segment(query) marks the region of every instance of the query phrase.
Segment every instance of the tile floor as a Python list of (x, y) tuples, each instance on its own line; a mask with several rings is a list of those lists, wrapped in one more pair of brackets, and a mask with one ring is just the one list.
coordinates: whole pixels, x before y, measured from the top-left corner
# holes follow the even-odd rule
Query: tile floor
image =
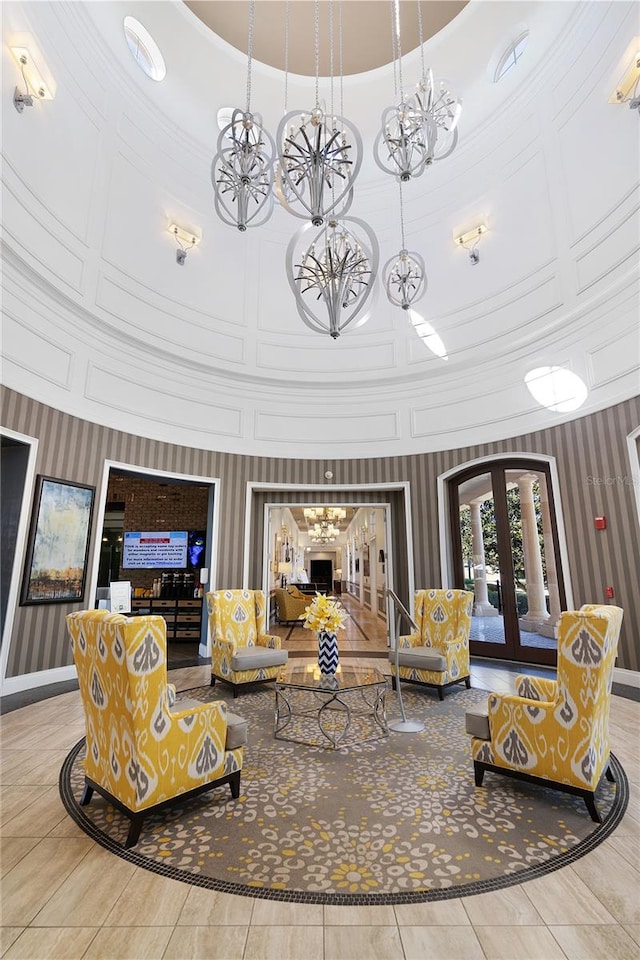
[[(68, 817), (60, 801), (57, 783), (60, 766), (69, 749), (84, 733), (79, 693), (74, 691), (17, 709), (0, 717), (1, 757), (0, 798), (0, 956), (27, 960), (183, 958), (187, 960), (376, 960), (550, 960), (554, 958), (636, 960), (640, 957), (640, 703), (616, 697), (612, 699), (611, 742), (630, 780), (631, 798), (627, 815), (613, 835), (586, 857), (543, 878), (493, 893), (432, 903), (364, 908), (295, 904), (239, 897), (193, 887), (140, 869), (96, 846)], [(472, 663), (472, 686), (488, 689), (510, 689), (510, 675), (495, 663)], [(207, 665), (170, 672), (170, 678), (181, 690), (208, 682)], [(371, 664), (388, 671), (386, 662), (377, 657)]]

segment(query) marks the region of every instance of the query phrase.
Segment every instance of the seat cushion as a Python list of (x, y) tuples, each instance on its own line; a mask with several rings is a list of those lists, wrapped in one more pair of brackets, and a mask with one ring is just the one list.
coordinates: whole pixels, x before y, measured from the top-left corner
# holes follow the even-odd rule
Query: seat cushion
[(465, 728), (467, 733), (474, 737), (484, 740), (491, 740), (488, 713), (488, 707), (486, 702), (469, 708), (465, 713)]
[[(446, 658), (429, 647), (421, 646), (423, 647), (402, 648), (399, 652), (398, 657), (400, 666), (409, 667), (417, 669), (444, 672), (446, 669)], [(395, 652), (390, 652), (389, 657), (389, 661), (395, 664)]]
[(232, 750), (238, 747), (246, 745), (248, 741), (248, 724), (246, 720), (238, 715), (227, 710), (227, 725), (225, 747), (228, 750)]
[(285, 665), (288, 659), (288, 654), (286, 650), (279, 649), (274, 649), (258, 646), (238, 648), (231, 659), (231, 669), (236, 672), (248, 670), (252, 670)]

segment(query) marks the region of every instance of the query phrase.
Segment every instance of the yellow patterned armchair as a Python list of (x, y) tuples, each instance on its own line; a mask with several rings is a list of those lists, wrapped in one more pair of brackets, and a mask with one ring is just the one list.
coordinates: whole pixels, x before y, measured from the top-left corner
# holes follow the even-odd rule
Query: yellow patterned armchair
[(175, 690), (166, 680), (166, 624), (161, 616), (129, 618), (100, 609), (70, 613), (66, 618), (78, 676), (86, 729), (85, 785), (80, 805), (88, 804), (95, 789), (131, 820), (125, 848), (137, 843), (144, 817), (166, 806), (228, 783), (233, 798), (238, 798), (247, 722), (227, 711), (226, 703), (175, 702)]
[(240, 687), (245, 684), (274, 680), (288, 659), (287, 651), (281, 649), (281, 638), (264, 634), (265, 610), (265, 596), (263, 591), (234, 590), (213, 591), (206, 594), (211, 640), (212, 672), (211, 685), (218, 679), (230, 684), (235, 698)]
[[(473, 594), (462, 590), (431, 589), (415, 591), (414, 616), (418, 631), (398, 638), (399, 673), (401, 681), (416, 683), (437, 688), (440, 700), (444, 699), (444, 688), (463, 681), (470, 688), (469, 640)], [(389, 654), (393, 689), (396, 689), (395, 662), (396, 655), (394, 651)]]
[(559, 622), (557, 680), (521, 675), (516, 677), (516, 695), (489, 694), (487, 710), (469, 711), (466, 718), (467, 732), (472, 734), (471, 746), (477, 787), (482, 785), (484, 772), (488, 770), (553, 787), (582, 797), (593, 820), (600, 823), (594, 797), (601, 777), (614, 778), (609, 766), (610, 751), (608, 726), (612, 677), (623, 613), (621, 607), (585, 604), (579, 611), (563, 612)]

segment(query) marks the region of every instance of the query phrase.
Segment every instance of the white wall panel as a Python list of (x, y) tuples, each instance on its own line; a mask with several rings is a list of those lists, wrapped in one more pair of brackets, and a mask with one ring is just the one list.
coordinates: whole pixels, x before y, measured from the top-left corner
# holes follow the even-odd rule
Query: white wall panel
[(5, 301), (3, 308), (2, 332), (3, 346), (3, 380), (10, 376), (7, 365), (11, 363), (16, 369), (18, 382), (27, 375), (38, 377), (66, 390), (69, 386), (73, 353), (63, 348), (52, 337), (43, 335), (36, 321), (35, 327), (28, 319), (12, 314), (12, 304)]
[[(588, 352), (587, 357), (588, 368), (590, 373), (590, 387), (602, 387), (626, 373), (636, 371), (638, 388), (640, 385), (640, 328), (636, 317), (625, 331), (616, 335), (614, 339), (606, 339), (594, 350)], [(621, 357), (625, 358), (622, 363)]]
[(54, 233), (49, 230), (30, 211), (22, 201), (22, 196), (17, 196), (5, 180), (3, 184), (2, 199), (2, 208), (4, 241), (39, 274), (44, 275), (58, 286), (66, 287), (77, 293), (82, 292), (84, 262), (82, 257), (76, 253)]
[(128, 412), (134, 408), (136, 417), (177, 428), (188, 422), (190, 433), (215, 433), (227, 437), (241, 437), (243, 416), (241, 410), (232, 406), (211, 402), (202, 387), (196, 387), (186, 379), (180, 384), (158, 376), (154, 377), (152, 368), (122, 366), (118, 369), (101, 367), (92, 362), (88, 368), (85, 394), (87, 398), (115, 411)]
[[(178, 357), (190, 358), (194, 361), (243, 363), (244, 340), (236, 335), (223, 332), (222, 325), (211, 318), (189, 316), (178, 317), (167, 309), (170, 305), (165, 301), (153, 302), (153, 291), (142, 291), (139, 286), (134, 290), (129, 290), (111, 278), (102, 275), (99, 281), (96, 301), (97, 305), (111, 315), (114, 328), (124, 336), (142, 343), (149, 351), (164, 350)], [(180, 331), (177, 335), (178, 320)]]
[(365, 371), (376, 370), (384, 370), (395, 365), (395, 344), (391, 341), (375, 344), (363, 344), (359, 337), (349, 339), (346, 335), (333, 342), (330, 337), (322, 338), (316, 336), (312, 350), (308, 346), (297, 346), (290, 343), (259, 342), (257, 346), (257, 366), (279, 373), (286, 372), (296, 379), (305, 379), (306, 374), (331, 380), (337, 377), (343, 378), (346, 373), (358, 379)]
[(309, 409), (303, 413), (298, 403), (289, 413), (283, 414), (257, 411), (255, 421), (255, 438), (260, 440), (277, 441), (279, 445), (290, 447), (300, 444), (309, 447), (321, 443), (329, 443), (333, 445), (351, 444), (374, 440), (378, 443), (398, 438), (398, 415), (394, 412), (361, 414), (344, 407), (340, 408), (325, 406), (321, 415)]

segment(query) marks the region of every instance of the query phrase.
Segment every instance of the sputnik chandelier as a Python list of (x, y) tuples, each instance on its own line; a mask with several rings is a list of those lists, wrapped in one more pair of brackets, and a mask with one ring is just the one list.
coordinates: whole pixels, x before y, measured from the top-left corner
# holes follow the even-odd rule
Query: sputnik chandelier
[(424, 295), (427, 285), (426, 268), (424, 260), (420, 254), (407, 251), (405, 242), (402, 187), (402, 180), (399, 180), (399, 196), (402, 246), (398, 254), (390, 259), (385, 265), (383, 271), (383, 281), (388, 299), (395, 306), (399, 306), (404, 310), (408, 310)]
[[(328, 112), (319, 97), (319, 0), (314, 2), (315, 106), (306, 110), (287, 110), (289, 0), (285, 1), (285, 113), (277, 128), (276, 145), (263, 127), (260, 116), (251, 112), (251, 77), (255, 0), (249, 0), (249, 22), (246, 107), (233, 111), (231, 122), (221, 131), (211, 169), (216, 211), (223, 221), (242, 230), (263, 224), (271, 215), (274, 192), (285, 211), (308, 222), (291, 238), (286, 255), (286, 272), (300, 318), (311, 330), (338, 338), (347, 327), (356, 328), (367, 321), (380, 257), (376, 235), (363, 220), (347, 215), (353, 200), (353, 187), (362, 163), (362, 140), (356, 127), (343, 116), (342, 7), (339, 0), (339, 47), (340, 113), (333, 112), (334, 56), (333, 0), (328, 0), (331, 100)], [(403, 87), (399, 0), (390, 0), (395, 91), (398, 105), (385, 110), (373, 153), (379, 167), (399, 180), (400, 184), (422, 174), (427, 165), (450, 154), (457, 144), (457, 125), (461, 104), (442, 80), (435, 81), (424, 65), (421, 2), (417, 2), (422, 71), (416, 94), (406, 98)], [(426, 291), (426, 269), (421, 255), (406, 250), (401, 189), (400, 208), (402, 243), (401, 251), (384, 266), (384, 287), (391, 303), (408, 310)]]
[(251, 69), (252, 65), (255, 0), (249, 4), (246, 104), (245, 110), (235, 109), (232, 114), (231, 122), (221, 130), (217, 143), (217, 151), (212, 162), (212, 179), (216, 212), (225, 223), (236, 226), (243, 233), (250, 224), (258, 227), (269, 219), (273, 206), (273, 194), (275, 145), (270, 135), (262, 126), (261, 117), (251, 112)]
[[(362, 141), (356, 127), (341, 116), (333, 115), (333, 103), (329, 114), (321, 107), (319, 97), (319, 2), (315, 0), (314, 9), (315, 106), (309, 111), (294, 110), (285, 113), (277, 129), (278, 158), (277, 177), (281, 204), (292, 215), (306, 219), (310, 218), (314, 226), (321, 226), (328, 216), (346, 212), (352, 201), (354, 183), (362, 162)], [(333, 2), (329, 7), (330, 63), (333, 101)]]
[(433, 161), (443, 159), (454, 151), (458, 139), (457, 126), (462, 107), (461, 101), (447, 89), (446, 81), (441, 79), (434, 82), (431, 69), (425, 70), (421, 2), (417, 3), (422, 75), (415, 94), (410, 97), (405, 96), (403, 81), (399, 0), (391, 0), (391, 26), (395, 89), (397, 105), (387, 108), (382, 115), (382, 126), (374, 144), (374, 156), (377, 164), (383, 171), (399, 178), (404, 182), (421, 175)]

